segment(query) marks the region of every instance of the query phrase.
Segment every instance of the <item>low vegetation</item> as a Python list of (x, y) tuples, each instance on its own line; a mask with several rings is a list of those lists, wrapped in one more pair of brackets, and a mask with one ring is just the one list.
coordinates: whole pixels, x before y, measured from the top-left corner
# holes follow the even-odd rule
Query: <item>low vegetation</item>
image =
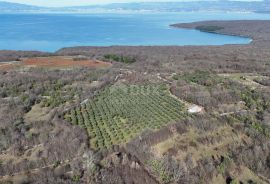
[(189, 83), (194, 83), (205, 86), (211, 86), (216, 85), (223, 82), (224, 80), (224, 78), (222, 78), (208, 71), (196, 71), (196, 72), (181, 74), (183, 75), (174, 75), (173, 78), (175, 80), (180, 80), (180, 79), (185, 81)]
[(125, 63), (130, 64), (136, 62), (136, 61), (135, 57), (121, 55), (111, 54), (106, 54), (108, 55), (104, 55), (105, 60), (107, 60), (112, 61)]
[(169, 165), (165, 165), (167, 164), (162, 160), (149, 160), (146, 164), (150, 167), (151, 171), (155, 174), (162, 183), (168, 183), (172, 182), (174, 178), (173, 179), (173, 175), (174, 174), (170, 173), (169, 168), (166, 168), (170, 166)]
[(204, 26), (197, 26), (195, 29), (205, 32), (214, 32), (224, 29), (224, 27), (216, 26), (206, 26), (202, 25)]
[[(85, 47), (78, 49), (64, 49), (58, 52), (60, 56), (66, 51), (70, 62), (74, 64), (98, 58), (113, 67), (101, 68), (87, 68), (23, 67), (0, 71), (0, 182), (19, 183), (99, 183), (149, 183), (153, 184), (164, 183), (188, 183), (192, 184), (203, 183), (269, 183), (270, 173), (270, 95), (268, 82), (269, 76), (269, 52), (266, 48), (254, 51), (252, 47), (224, 47), (199, 48), (157, 47), (113, 47), (99, 48)], [(187, 107), (198, 105), (203, 109), (201, 113), (188, 114)], [(29, 64), (35, 63), (37, 58), (28, 59)], [(18, 55), (18, 61), (26, 55)], [(58, 57), (51, 57), (52, 60), (58, 61)]]

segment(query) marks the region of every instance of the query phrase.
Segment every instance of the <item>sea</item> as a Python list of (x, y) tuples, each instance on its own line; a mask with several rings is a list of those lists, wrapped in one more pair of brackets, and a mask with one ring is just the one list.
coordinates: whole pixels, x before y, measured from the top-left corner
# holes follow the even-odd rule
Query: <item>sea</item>
[(104, 13), (82, 14), (40, 14), (0, 14), (0, 50), (36, 50), (53, 52), (65, 47), (82, 46), (113, 46), (117, 45), (140, 46), (166, 46), (203, 45), (245, 44), (251, 43), (251, 39), (237, 36), (229, 36), (202, 32), (194, 30), (174, 28), (169, 25), (173, 24), (207, 20), (254, 20), (252, 19), (266, 20), (270, 19), (270, 15), (266, 14), (237, 12), (180, 12), (176, 13), (168, 12), (147, 12), (139, 13)]

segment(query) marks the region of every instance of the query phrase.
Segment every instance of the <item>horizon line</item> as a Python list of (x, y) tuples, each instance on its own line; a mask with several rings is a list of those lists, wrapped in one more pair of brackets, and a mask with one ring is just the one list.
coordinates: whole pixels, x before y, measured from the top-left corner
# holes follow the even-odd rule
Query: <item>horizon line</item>
[[(214, 2), (212, 1), (218, 2), (222, 2), (222, 0), (184, 0), (176, 1), (178, 0), (166, 1), (162, 0), (154, 1), (144, 1), (136, 0), (129, 2), (112, 2), (108, 3), (108, 2), (93, 4), (74, 5), (62, 6), (53, 6), (39, 5), (28, 3), (13, 2), (7, 1), (2, 1), (0, 0), (0, 2), (17, 4), (31, 6), (49, 8), (63, 8), (74, 7), (99, 6), (109, 5), (116, 4), (123, 4), (140, 3), (181, 3), (198, 2)], [(266, 2), (266, 0), (226, 0), (224, 1), (231, 2)]]

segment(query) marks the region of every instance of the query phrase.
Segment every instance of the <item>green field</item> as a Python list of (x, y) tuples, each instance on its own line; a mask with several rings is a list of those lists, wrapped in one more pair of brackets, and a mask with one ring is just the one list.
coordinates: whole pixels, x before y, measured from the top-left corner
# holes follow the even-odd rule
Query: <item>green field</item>
[(148, 86), (130, 85), (128, 86), (122, 85), (107, 88), (92, 99), (71, 111), (65, 115), (65, 119), (86, 129), (90, 138), (90, 144), (93, 149), (99, 150), (109, 148), (113, 145), (118, 145), (126, 142), (132, 138), (140, 134), (143, 130), (148, 129), (156, 130), (171, 122), (182, 119), (185, 115), (184, 105), (169, 94), (168, 89), (164, 86)]

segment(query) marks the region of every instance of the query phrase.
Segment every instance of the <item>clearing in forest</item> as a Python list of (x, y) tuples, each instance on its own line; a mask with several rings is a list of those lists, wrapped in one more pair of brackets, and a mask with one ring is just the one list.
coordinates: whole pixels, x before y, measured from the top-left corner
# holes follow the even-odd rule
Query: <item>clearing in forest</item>
[(36, 68), (57, 69), (63, 69), (77, 67), (98, 68), (103, 68), (110, 67), (113, 65), (110, 63), (97, 60), (92, 60), (84, 57), (74, 56), (53, 56), (49, 57), (42, 57), (24, 58), (20, 61), (12, 62), (0, 63), (0, 70), (4, 71), (13, 70), (11, 69), (30, 68)]
[(17, 62), (0, 62), (0, 71), (8, 71), (14, 68), (15, 65), (13, 64)]
[(113, 145), (118, 145), (124, 143), (138, 135), (146, 129), (156, 130), (167, 124), (184, 118), (186, 114), (184, 105), (176, 99), (170, 96), (167, 88), (159, 85), (160, 86), (121, 85), (117, 86), (114, 86), (107, 88), (96, 96), (95, 98), (80, 106), (71, 110), (65, 115), (65, 119), (86, 129), (90, 138), (90, 144), (93, 149), (99, 150), (109, 148)]
[(64, 56), (56, 56), (52, 57), (43, 57), (29, 58), (23, 59), (21, 63), (23, 66), (34, 67), (60, 68), (75, 67), (89, 67), (94, 68), (107, 67), (111, 66), (111, 64), (107, 62), (104, 62), (96, 60), (91, 60), (84, 58), (80, 59), (80, 58)]

